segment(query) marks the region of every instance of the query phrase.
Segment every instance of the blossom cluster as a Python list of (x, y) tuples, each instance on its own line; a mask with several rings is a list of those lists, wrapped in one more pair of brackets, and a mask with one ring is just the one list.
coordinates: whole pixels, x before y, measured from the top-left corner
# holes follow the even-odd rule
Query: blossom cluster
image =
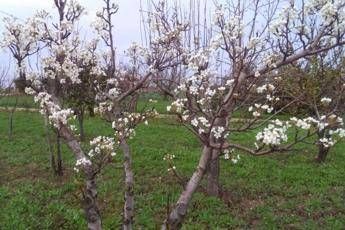
[(332, 99), (327, 97), (322, 97), (324, 98), (320, 98), (322, 99), (320, 100), (322, 104), (328, 106), (332, 101)]
[(59, 129), (60, 127), (61, 129), (61, 125), (68, 125), (69, 120), (71, 119), (75, 119), (75, 116), (73, 110), (69, 109), (62, 109), (58, 104), (54, 103), (54, 102), (51, 95), (45, 92), (40, 92), (34, 97), (34, 101), (40, 103), (40, 113), (43, 115), (47, 115), (50, 123), (55, 127)]
[(238, 162), (241, 158), (239, 154), (238, 153), (235, 157), (234, 155), (233, 157), (234, 149), (228, 150), (230, 149), (226, 149), (223, 151), (224, 155), (224, 159), (227, 160), (232, 160), (230, 161), (234, 164), (237, 164)]
[(3, 34), (3, 38), (0, 43), (0, 47), (8, 47), (17, 48), (17, 55), (24, 57), (38, 48), (38, 42), (42, 35), (38, 29), (39, 23), (38, 18), (34, 17), (27, 19), (24, 23), (20, 23), (17, 18), (13, 17), (4, 17), (3, 20), (5, 27)]
[(213, 136), (217, 139), (224, 138), (228, 138), (226, 137), (230, 134), (227, 132), (226, 133), (226, 128), (222, 126), (214, 126), (213, 128), (212, 126), (211, 132)]
[[(196, 117), (191, 120), (191, 125), (196, 128), (198, 128), (198, 133), (200, 134), (204, 133), (208, 133), (208, 129), (209, 129), (211, 125), (210, 123), (205, 117), (201, 116), (200, 117)], [(223, 132), (221, 132), (221, 130), (217, 130), (223, 128), (224, 127), (218, 127), (218, 129), (216, 130), (214, 126), (213, 133), (215, 133), (215, 135), (220, 136), (217, 138), (220, 138), (221, 137)], [(186, 119), (185, 117), (184, 119)]]
[(117, 154), (116, 153), (114, 150), (115, 143), (114, 138), (110, 138), (105, 136), (99, 136), (90, 141), (90, 145), (92, 148), (88, 153), (88, 155), (91, 159), (98, 156), (103, 155), (109, 155), (113, 157)]
[(323, 20), (325, 24), (333, 22), (334, 18), (338, 18), (338, 22), (336, 26), (339, 29), (344, 29), (344, 4), (345, 2), (342, 0), (333, 1), (317, 0), (312, 0), (307, 2), (305, 9), (305, 13), (310, 15), (311, 14), (317, 14)]
[(263, 85), (256, 88), (256, 93), (260, 95), (266, 93), (266, 97), (264, 98), (266, 102), (264, 104), (258, 103), (256, 103), (248, 108), (248, 111), (251, 112), (254, 117), (257, 118), (261, 116), (263, 112), (272, 113), (272, 112), (274, 109), (274, 104), (279, 101), (280, 101), (280, 98), (275, 96), (274, 94), (275, 86), (272, 84), (263, 84)]
[(150, 111), (148, 111), (144, 113), (132, 113), (126, 112), (122, 115), (114, 120), (112, 123), (112, 128), (113, 128), (115, 132), (115, 136), (116, 136), (119, 142), (124, 139), (131, 138), (135, 137), (135, 127), (140, 123), (144, 122), (145, 125), (148, 125), (148, 119), (157, 115), (158, 113), (154, 110)]
[(150, 55), (149, 50), (139, 45), (139, 44), (135, 42), (131, 44), (127, 50), (126, 53), (129, 58), (130, 64), (134, 66), (140, 64), (138, 59), (143, 59), (143, 63), (149, 63), (150, 61)]
[[(86, 155), (86, 156), (77, 160), (74, 169), (77, 173), (79, 172), (81, 168), (88, 166), (95, 165), (100, 169), (113, 158), (116, 154), (115, 149), (116, 147), (114, 138), (112, 138), (104, 136), (99, 136), (97, 137), (96, 137), (90, 141), (90, 145), (91, 149), (90, 150)], [(94, 170), (98, 170), (95, 167)]]
[(290, 5), (287, 5), (283, 7), (283, 8), (279, 13), (276, 19), (274, 20), (270, 26), (270, 32), (276, 35), (283, 36), (289, 23), (293, 23), (297, 18), (298, 20), (298, 12), (296, 8)]
[(75, 165), (74, 168), (75, 171), (78, 172), (80, 171), (80, 168), (87, 166), (91, 166), (92, 164), (92, 162), (88, 159), (86, 157), (82, 157), (84, 158), (81, 158), (77, 160)]
[(111, 3), (108, 8), (101, 10), (103, 11), (97, 11), (95, 16), (97, 17), (94, 20), (91, 24), (91, 25), (101, 39), (103, 39), (105, 43), (109, 44), (111, 42), (110, 39), (111, 39), (110, 34), (111, 30), (113, 29), (111, 23), (111, 19), (109, 22), (109, 18), (118, 11), (119, 6), (115, 3)]
[(189, 123), (196, 133), (206, 136), (210, 135), (219, 140), (228, 136), (227, 127), (216, 125), (212, 125), (212, 116), (216, 115), (215, 113), (217, 104), (221, 104), (224, 95), (229, 91), (233, 84), (233, 80), (229, 80), (226, 84), (217, 84), (210, 81), (212, 78), (212, 72), (208, 70), (200, 70), (200, 63), (199, 60), (194, 62), (195, 64), (191, 65), (190, 69), (197, 72), (190, 77), (185, 79), (175, 90), (175, 94), (179, 96), (166, 108), (169, 112), (178, 114), (184, 123)]
[(288, 140), (287, 131), (289, 127), (289, 125), (287, 122), (283, 122), (279, 120), (275, 120), (265, 128), (264, 129), (263, 131), (259, 132), (256, 136), (256, 140), (267, 146), (278, 146), (287, 141)]
[[(79, 77), (79, 73), (80, 73), (82, 69), (74, 62), (73, 63), (72, 58), (69, 51), (61, 53), (57, 53), (56, 56), (53, 56), (45, 58), (42, 61), (43, 68), (47, 71), (44, 72), (44, 77), (47, 78), (51, 79), (55, 79), (57, 78), (59, 80), (60, 84), (65, 84), (69, 81), (73, 84), (77, 84), (81, 83), (81, 81)], [(61, 63), (61, 61), (57, 61), (57, 57), (61, 56), (59, 55), (64, 55), (64, 59)], [(65, 48), (67, 47), (63, 45), (59, 45)]]
[(322, 115), (317, 119), (312, 117), (308, 117), (303, 119), (299, 119), (295, 117), (290, 118), (290, 123), (295, 126), (301, 129), (306, 130), (310, 130), (314, 129), (318, 133), (322, 135), (318, 141), (322, 145), (327, 148), (332, 146), (336, 143), (338, 138), (345, 138), (345, 132), (343, 119), (335, 114), (328, 115), (330, 116)]

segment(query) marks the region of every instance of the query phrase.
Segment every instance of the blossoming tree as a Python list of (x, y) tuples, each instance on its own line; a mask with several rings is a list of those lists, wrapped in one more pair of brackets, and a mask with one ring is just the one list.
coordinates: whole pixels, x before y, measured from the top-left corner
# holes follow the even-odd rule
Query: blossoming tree
[[(185, 29), (184, 27), (168, 29), (161, 33), (156, 43), (151, 45), (149, 50), (135, 44), (128, 49), (128, 54), (131, 65), (135, 68), (137, 75), (130, 79), (126, 78), (124, 71), (116, 66), (116, 49), (113, 37), (113, 31), (112, 16), (116, 14), (118, 6), (109, 0), (104, 0), (105, 6), (97, 15), (97, 19), (93, 26), (96, 30), (100, 40), (106, 45), (97, 50), (95, 42), (91, 41), (91, 47), (90, 52), (86, 52), (88, 45), (84, 46), (80, 40), (76, 24), (85, 10), (75, 1), (53, 0), (58, 13), (58, 21), (54, 23), (54, 18), (45, 11), (41, 11), (35, 16), (39, 22), (39, 29), (42, 33), (39, 39), (45, 46), (45, 55), (41, 57), (40, 63), (42, 67), (42, 73), (33, 72), (28, 76), (29, 83), (25, 93), (34, 95), (35, 99), (40, 105), (41, 113), (48, 117), (49, 121), (55, 128), (74, 154), (76, 159), (75, 170), (82, 175), (86, 185), (83, 191), (83, 201), (89, 229), (101, 229), (101, 219), (97, 203), (96, 177), (115, 155), (115, 149), (121, 148), (124, 154), (125, 190), (125, 196), (123, 229), (132, 229), (134, 207), (133, 188), (133, 177), (130, 148), (127, 143), (127, 139), (133, 136), (135, 126), (141, 122), (146, 122), (149, 117), (156, 113), (151, 110), (135, 113), (127, 105), (133, 95), (145, 85), (153, 74), (175, 65), (176, 53), (175, 46), (169, 45), (171, 41), (176, 40), (175, 36)], [(92, 87), (95, 91), (95, 99), (97, 103), (97, 110), (112, 126), (114, 130), (114, 138), (99, 136), (90, 142), (91, 151), (85, 153), (79, 141), (78, 132), (72, 124), (76, 114), (64, 101), (77, 94), (81, 84), (83, 70), (92, 80)]]
[[(236, 157), (228, 155), (234, 150), (243, 151), (256, 156), (266, 155), (273, 152), (286, 151), (292, 148), (296, 144), (315, 134), (308, 132), (299, 134), (290, 141), (286, 132), (294, 123), (277, 120), (272, 120), (271, 116), (262, 123), (259, 119), (263, 113), (269, 113), (273, 111), (273, 106), (278, 99), (274, 95), (274, 87), (267, 84), (259, 86), (256, 90), (260, 93), (265, 94), (266, 104), (254, 104), (249, 110), (253, 113), (253, 118), (241, 127), (235, 127), (230, 121), (235, 111), (242, 106), (238, 104), (240, 95), (249, 96), (245, 93), (255, 89), (255, 83), (259, 82), (269, 75), (274, 75), (279, 68), (294, 63), (301, 63), (307, 57), (332, 49), (345, 43), (344, 37), (344, 1), (331, 2), (325, 1), (307, 1), (297, 2), (261, 1), (230, 1), (225, 5), (217, 5), (212, 28), (213, 34), (208, 45), (193, 49), (187, 49), (183, 46), (185, 38), (181, 35), (179, 44), (185, 58), (183, 63), (189, 74), (175, 91), (175, 99), (168, 110), (178, 115), (179, 118), (202, 143), (203, 149), (196, 169), (186, 185), (175, 206), (167, 218), (163, 227), (174, 229), (180, 228), (193, 194), (206, 173), (208, 182), (207, 189), (209, 194), (216, 196), (219, 192), (219, 157), (225, 154), (236, 162)], [(239, 145), (231, 138), (237, 133), (260, 127), (268, 123), (267, 127), (258, 133), (254, 147)], [(177, 17), (168, 19), (164, 16), (155, 21), (156, 28), (167, 27), (167, 21), (173, 21), (170, 26), (180, 25)], [(219, 65), (227, 70), (223, 75), (219, 76)], [(217, 58), (219, 53), (225, 54), (222, 59)], [(154, 12), (155, 16), (161, 12)]]
[[(319, 129), (297, 132), (311, 123), (321, 124), (319, 121), (307, 121), (292, 118), (290, 122), (272, 118), (278, 111), (274, 108), (279, 99), (276, 94), (276, 87), (265, 80), (275, 75), (277, 70), (284, 66), (303, 63), (305, 58), (327, 51), (344, 44), (345, 22), (345, 4), (342, 0), (334, 1), (314, 0), (298, 2), (291, 1), (285, 2), (265, 0), (242, 1), (233, 0), (224, 5), (217, 4), (211, 31), (206, 30), (203, 38), (199, 36), (194, 24), (178, 15), (177, 10), (169, 12), (164, 1), (159, 1), (154, 8), (154, 12), (148, 12), (148, 20), (150, 32), (150, 40), (146, 48), (134, 43), (127, 51), (131, 71), (129, 75), (117, 66), (112, 20), (119, 7), (110, 0), (103, 0), (105, 6), (97, 14), (96, 21), (93, 26), (102, 45), (97, 47), (97, 42), (92, 41), (89, 46), (81, 43), (75, 26), (85, 10), (75, 0), (53, 0), (59, 17), (57, 21), (46, 12), (41, 11), (34, 17), (33, 44), (39, 41), (45, 48), (45, 53), (40, 60), (41, 72), (34, 72), (27, 75), (28, 85), (26, 93), (34, 95), (35, 99), (40, 105), (40, 111), (58, 131), (76, 159), (75, 170), (79, 174), (85, 185), (83, 189), (83, 202), (89, 229), (101, 229), (101, 217), (97, 202), (96, 178), (103, 168), (111, 162), (118, 149), (122, 149), (124, 155), (125, 193), (125, 202), (123, 210), (123, 229), (132, 229), (134, 212), (134, 177), (132, 169), (132, 155), (127, 140), (135, 134), (135, 128), (138, 123), (145, 122), (156, 113), (152, 110), (137, 112), (129, 104), (143, 86), (149, 85), (151, 79), (162, 87), (161, 80), (156, 78), (161, 73), (173, 73), (177, 69), (186, 76), (178, 78), (178, 85), (174, 91), (168, 93), (175, 99), (167, 110), (176, 114), (181, 122), (199, 139), (202, 146), (199, 162), (194, 173), (185, 185), (175, 206), (165, 221), (163, 228), (176, 229), (181, 227), (193, 195), (203, 178), (207, 175), (207, 192), (211, 195), (219, 195), (219, 158), (223, 155), (235, 163), (240, 159), (233, 155), (234, 151), (243, 151), (255, 156), (260, 156), (276, 152), (288, 151), (296, 144), (316, 134)], [(82, 83), (81, 77), (84, 70), (91, 79), (98, 113), (113, 127), (114, 137), (99, 136), (90, 141), (90, 150), (86, 151), (81, 147), (78, 132), (72, 124), (76, 114), (64, 100), (72, 95), (76, 95)], [(238, 133), (263, 127), (257, 134), (252, 147), (238, 144), (233, 137)], [(245, 107), (253, 116), (240, 125), (235, 125), (230, 122), (236, 110), (241, 110)], [(296, 129), (296, 136), (290, 140), (286, 132), (292, 127)], [(251, 99), (252, 92), (263, 97), (259, 104)], [(343, 134), (337, 129), (332, 129), (332, 133)], [(331, 103), (326, 97), (320, 103)], [(19, 45), (27, 39), (21, 36)], [(262, 116), (266, 113), (271, 114), (266, 118)], [(93, 47), (87, 53), (87, 47)], [(330, 116), (325, 118), (338, 119)], [(172, 77), (167, 80), (177, 80)], [(169, 161), (174, 157), (169, 155)]]
[(98, 104), (98, 111), (104, 119), (111, 123), (114, 130), (117, 142), (121, 148), (124, 155), (125, 195), (125, 202), (123, 212), (123, 229), (132, 229), (134, 212), (134, 177), (132, 169), (132, 155), (127, 140), (135, 134), (134, 128), (138, 123), (143, 122), (147, 123), (148, 118), (153, 116), (157, 113), (153, 110), (142, 111), (138, 113), (133, 105), (133, 101), (137, 100), (137, 94), (139, 90), (149, 83), (149, 80), (158, 72), (166, 70), (179, 64), (178, 57), (179, 52), (174, 44), (180, 34), (184, 31), (185, 27), (177, 27), (167, 28), (159, 34), (154, 35), (155, 42), (151, 43), (149, 48), (145, 48), (134, 42), (128, 49), (126, 53), (128, 57), (128, 68), (124, 69), (116, 65), (116, 50), (113, 31), (113, 17), (118, 10), (118, 6), (112, 1), (108, 0), (104, 0), (104, 6), (101, 11), (97, 12), (96, 20), (93, 24), (99, 38), (106, 47), (103, 51), (104, 55), (104, 63), (103, 67), (106, 81), (102, 84), (98, 84), (98, 93), (96, 97)]
[[(343, 61), (341, 49), (335, 51), (327, 57), (320, 55), (310, 60), (303, 68), (300, 66), (288, 68), (282, 72), (281, 86), (281, 93), (286, 96), (291, 100), (298, 99), (298, 103), (303, 107), (304, 111), (299, 114), (295, 117), (291, 118), (291, 122), (301, 129), (308, 130), (317, 130), (316, 135), (316, 141), (310, 142), (317, 146), (318, 150), (318, 154), (316, 158), (316, 162), (324, 162), (331, 148), (339, 141), (345, 137), (344, 124), (342, 114), (344, 114), (345, 92), (345, 80), (342, 75), (343, 71)], [(303, 115), (308, 116), (301, 119), (296, 117)], [(293, 78), (289, 75), (294, 74)]]
[(83, 204), (89, 229), (101, 229), (101, 219), (97, 203), (96, 176), (104, 166), (111, 160), (114, 155), (114, 141), (112, 138), (102, 137), (95, 138), (90, 144), (95, 149), (87, 153), (82, 148), (80, 143), (74, 126), (70, 123), (74, 118), (74, 113), (72, 109), (63, 107), (62, 100), (66, 89), (74, 89), (69, 85), (75, 85), (80, 83), (79, 74), (81, 70), (74, 60), (79, 55), (76, 48), (78, 43), (78, 38), (75, 28), (75, 24), (83, 13), (84, 9), (76, 1), (54, 0), (55, 7), (58, 13), (58, 21), (55, 23), (53, 17), (44, 11), (39, 12), (35, 17), (39, 20), (39, 29), (42, 33), (40, 40), (46, 47), (46, 56), (42, 56), (40, 62), (42, 69), (42, 73), (32, 72), (27, 79), (31, 82), (25, 90), (27, 94), (31, 94), (35, 96), (35, 101), (40, 103), (40, 111), (57, 130), (62, 139), (64, 140), (76, 158), (76, 166), (75, 170), (80, 172), (85, 183), (83, 190)]
[(33, 55), (39, 51), (38, 40), (40, 33), (38, 29), (37, 30), (38, 22), (35, 17), (30, 18), (23, 22), (20, 22), (19, 19), (12, 16), (3, 18), (4, 26), (3, 39), (0, 44), (0, 47), (9, 49), (16, 62), (16, 69), (18, 75), (15, 80), (16, 86), (20, 92), (24, 92), (26, 81), (26, 69), (28, 58)]

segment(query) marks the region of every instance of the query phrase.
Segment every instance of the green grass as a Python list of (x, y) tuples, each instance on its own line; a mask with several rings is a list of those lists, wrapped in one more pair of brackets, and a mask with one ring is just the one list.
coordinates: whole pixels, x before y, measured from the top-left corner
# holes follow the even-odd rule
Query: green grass
[(38, 108), (37, 104), (35, 104), (32, 96), (26, 95), (21, 95), (19, 96), (12, 96), (0, 97), (0, 107), (12, 107), (16, 105), (17, 102), (17, 107), (26, 108)]
[[(235, 165), (229, 161), (221, 160), (221, 182), (229, 192), (230, 205), (216, 198), (208, 197), (198, 191), (193, 198), (185, 224), (183, 229), (244, 229), (248, 228), (263, 229), (345, 229), (345, 145), (343, 143), (336, 146), (331, 152), (325, 164), (319, 165), (313, 162), (315, 151), (314, 147), (308, 146), (294, 152), (261, 157), (254, 157), (241, 153), (241, 161)], [(0, 213), (0, 229), (85, 229), (86, 224), (79, 201), (80, 197), (77, 180), (72, 169), (75, 162), (72, 155), (67, 148), (63, 146), (63, 155), (65, 174), (62, 178), (54, 177), (49, 167), (48, 149), (45, 140), (43, 121), (38, 113), (15, 112), (14, 121), (14, 133), (12, 142), (7, 139), (7, 130), (8, 114), (0, 112), (0, 202), (2, 209)], [(138, 128), (136, 137), (130, 142), (133, 153), (135, 177), (135, 229), (158, 229), (165, 216), (168, 196), (174, 203), (181, 191), (176, 179), (167, 172), (167, 165), (162, 159), (166, 153), (176, 154), (176, 166), (181, 175), (190, 176), (195, 168), (200, 152), (200, 146), (197, 140), (182, 127), (169, 120), (154, 120), (147, 126), (143, 125)], [(123, 201), (123, 173), (121, 167), (121, 155), (119, 154), (114, 163), (108, 166), (98, 179), (99, 202), (105, 229), (119, 229), (121, 224), (121, 216)], [(88, 140), (97, 135), (111, 135), (111, 130), (108, 125), (99, 119), (86, 119), (86, 135)], [(241, 143), (252, 143), (254, 139), (253, 133), (232, 136)]]
[[(161, 94), (157, 93), (144, 93), (140, 95), (137, 104), (137, 111), (140, 111), (148, 109), (155, 108), (159, 114), (170, 114), (167, 110), (167, 106), (171, 104), (172, 101), (171, 98), (164, 98)], [(0, 97), (0, 107), (12, 107), (16, 105), (16, 99), (17, 101), (17, 108), (38, 108), (38, 105), (34, 101), (32, 96), (26, 95), (22, 95), (20, 96), (12, 96)], [(235, 111), (232, 118), (241, 118), (252, 119), (253, 117), (251, 113), (247, 111), (239, 110), (241, 111)], [(281, 113), (275, 117), (283, 120), (287, 120), (291, 116), (285, 113)], [(262, 114), (261, 119), (265, 119), (271, 116), (271, 114)], [(154, 102), (150, 102), (151, 98)], [(303, 117), (306, 115), (300, 115)]]
[[(158, 113), (162, 114), (166, 114), (167, 112), (167, 106), (171, 104), (171, 99), (169, 98), (165, 98), (161, 95), (157, 93), (147, 93), (140, 95), (137, 106), (138, 111), (140, 111), (145, 108), (150, 108), (154, 107), (157, 111)], [(155, 101), (155, 103), (151, 103), (150, 100), (151, 99)]]
[[(137, 107), (138, 111), (140, 111), (145, 108), (150, 108), (154, 107), (158, 112), (163, 114), (167, 113), (166, 107), (171, 103), (168, 99), (163, 98), (160, 94), (156, 93), (145, 93), (140, 96)], [(19, 96), (10, 96), (0, 97), (0, 107), (12, 107), (16, 105), (16, 99), (17, 101), (17, 107), (24, 108), (38, 108), (38, 106), (34, 101), (32, 96), (26, 95), (21, 95)], [(152, 103), (148, 101), (152, 99), (158, 102)]]

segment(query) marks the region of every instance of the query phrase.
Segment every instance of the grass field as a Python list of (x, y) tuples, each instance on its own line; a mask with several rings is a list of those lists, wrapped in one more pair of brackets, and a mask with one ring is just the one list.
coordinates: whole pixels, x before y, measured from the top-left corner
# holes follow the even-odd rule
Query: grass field
[[(137, 111), (141, 111), (146, 109), (154, 107), (160, 115), (170, 114), (167, 110), (167, 106), (170, 105), (172, 100), (169, 98), (163, 98), (163, 96), (157, 93), (146, 93), (141, 95), (140, 96), (137, 105)], [(33, 97), (28, 95), (21, 95), (19, 96), (10, 96), (0, 97), (0, 108), (12, 107), (17, 105), (17, 108), (32, 109), (38, 109), (38, 105), (34, 101)], [(253, 118), (251, 114), (247, 111), (235, 111), (232, 118), (244, 118), (244, 113), (246, 118)], [(289, 118), (291, 116), (282, 113), (278, 115), (279, 118), (284, 120)], [(272, 114), (263, 114), (262, 117), (263, 119), (268, 117)], [(156, 101), (155, 103), (151, 103), (149, 99)]]
[(38, 108), (38, 105), (34, 103), (33, 97), (31, 96), (25, 95), (21, 95), (19, 96), (10, 96), (0, 97), (0, 107), (12, 107), (16, 105), (18, 106), (16, 107), (27, 108)]
[[(28, 95), (21, 95), (19, 96), (10, 96), (0, 97), (0, 107), (12, 107), (16, 105), (17, 105), (18, 108), (38, 108), (38, 106), (34, 101), (33, 97)], [(151, 99), (158, 101), (154, 105), (155, 109), (160, 113), (165, 113), (167, 112), (166, 108), (170, 103), (169, 99), (164, 100), (162, 96), (156, 93), (148, 93), (141, 95), (138, 101), (138, 110), (142, 110), (146, 106), (150, 105), (151, 107), (153, 104), (148, 102)]]
[[(294, 152), (262, 157), (254, 157), (241, 153), (241, 161), (235, 165), (228, 161), (222, 160), (221, 182), (230, 193), (229, 204), (198, 192), (194, 197), (183, 229), (275, 229), (279, 228), (290, 229), (345, 229), (345, 144), (335, 146), (325, 164), (319, 165), (313, 162), (315, 149), (308, 147)], [(62, 178), (54, 177), (49, 167), (48, 149), (45, 139), (43, 121), (38, 113), (16, 112), (14, 118), (14, 134), (11, 143), (7, 137), (8, 114), (0, 112), (0, 230), (43, 229), (85, 229), (86, 224), (79, 201), (80, 195), (76, 178), (72, 169), (75, 162), (69, 150), (64, 146), (63, 155), (65, 174)], [(172, 175), (168, 173), (166, 164), (162, 159), (166, 153), (176, 154), (176, 167), (182, 175), (190, 176), (196, 164), (200, 151), (199, 142), (187, 131), (170, 120), (156, 120), (150, 122), (149, 126), (140, 126), (137, 130), (137, 136), (130, 142), (134, 156), (135, 186), (135, 229), (158, 229), (164, 219), (168, 203), (168, 196), (174, 203), (182, 189)], [(104, 229), (119, 229), (121, 225), (121, 215), (123, 203), (123, 185), (120, 153), (113, 164), (109, 166), (98, 179), (99, 200), (103, 221)], [(86, 120), (86, 134), (88, 139), (100, 134), (111, 135), (111, 130), (107, 124), (100, 120), (95, 118)], [(253, 134), (233, 136), (240, 142), (254, 142)]]

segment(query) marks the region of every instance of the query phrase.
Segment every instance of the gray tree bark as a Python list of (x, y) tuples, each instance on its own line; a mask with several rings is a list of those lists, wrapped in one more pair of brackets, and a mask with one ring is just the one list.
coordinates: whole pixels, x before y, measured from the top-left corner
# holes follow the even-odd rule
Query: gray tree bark
[[(318, 154), (316, 158), (315, 157), (316, 162), (320, 163), (325, 162), (325, 161), (330, 149), (330, 147), (325, 147), (322, 143), (318, 143)], [(318, 132), (318, 139), (320, 139), (324, 137), (325, 135), (325, 130)], [(328, 138), (331, 136), (326, 134), (326, 137)]]
[(121, 147), (123, 151), (124, 157), (124, 163), (123, 163), (125, 179), (125, 193), (124, 198), (125, 202), (123, 212), (123, 229), (125, 230), (129, 230), (133, 229), (134, 215), (134, 178), (132, 168), (132, 159), (130, 150), (129, 146), (125, 140), (124, 139), (121, 143)]
[(88, 229), (91, 230), (100, 230), (102, 229), (101, 224), (101, 218), (97, 202), (97, 189), (95, 177), (94, 178), (93, 172), (90, 172), (90, 169), (84, 169), (86, 176), (86, 184), (84, 194), (84, 208), (88, 225)]
[(58, 130), (56, 130), (56, 140), (57, 156), (57, 165), (56, 172), (58, 176), (63, 176), (63, 171), (62, 160), (61, 143), (61, 138), (60, 134)]
[(45, 120), (44, 118), (45, 124), (46, 140), (48, 145), (48, 149), (50, 156), (50, 164), (52, 169), (55, 175), (56, 173), (56, 163), (54, 154), (53, 147), (51, 140), (50, 133), (50, 129), (49, 125), (48, 116), (45, 116)]
[[(83, 204), (89, 230), (102, 230), (101, 223), (101, 218), (100, 213), (97, 202), (97, 188), (96, 183), (95, 174), (93, 170), (92, 165), (83, 165), (82, 169), (85, 176), (85, 184)], [(65, 139), (67, 144), (74, 154), (76, 159), (81, 159), (86, 157), (83, 151), (79, 142), (78, 141), (69, 130), (68, 128), (64, 126), (60, 128), (60, 135)]]
[(184, 190), (180, 196), (175, 206), (168, 217), (165, 221), (164, 226), (163, 224), (162, 229), (169, 229), (171, 230), (180, 229), (187, 213), (188, 206), (192, 198), (192, 196), (198, 187), (202, 179), (206, 172), (212, 153), (212, 149), (208, 146), (204, 146), (200, 160), (197, 168), (188, 182)]
[(316, 158), (316, 161), (319, 163), (325, 162), (325, 161), (330, 149), (329, 147), (325, 147), (321, 144), (319, 144), (318, 150), (318, 154)]
[(79, 108), (77, 113), (77, 117), (80, 131), (80, 139), (82, 142), (85, 138), (84, 123), (84, 110), (83, 108)]
[(207, 194), (211, 196), (216, 196), (216, 198), (219, 194), (219, 178), (220, 168), (219, 154), (219, 150), (213, 149), (212, 151), (212, 155), (210, 161), (207, 171), (207, 186), (206, 191), (207, 189)]
[[(218, 196), (219, 196), (220, 189), (219, 183), (220, 167), (220, 163), (219, 158), (220, 150), (216, 149), (214, 149), (213, 148), (211, 157), (210, 162), (207, 169), (207, 186), (206, 190), (208, 195), (217, 197)], [(221, 116), (215, 119), (214, 125), (217, 126), (226, 127), (228, 126), (228, 122), (230, 118), (225, 110), (220, 113)], [(224, 138), (217, 139), (213, 137), (211, 137), (211, 143), (219, 144), (220, 145), (224, 142)]]
[(16, 96), (15, 103), (13, 107), (11, 108), (9, 118), (9, 124), (8, 137), (9, 141), (12, 141), (13, 131), (13, 121), (14, 113), (15, 113), (18, 102), (18, 96)]

